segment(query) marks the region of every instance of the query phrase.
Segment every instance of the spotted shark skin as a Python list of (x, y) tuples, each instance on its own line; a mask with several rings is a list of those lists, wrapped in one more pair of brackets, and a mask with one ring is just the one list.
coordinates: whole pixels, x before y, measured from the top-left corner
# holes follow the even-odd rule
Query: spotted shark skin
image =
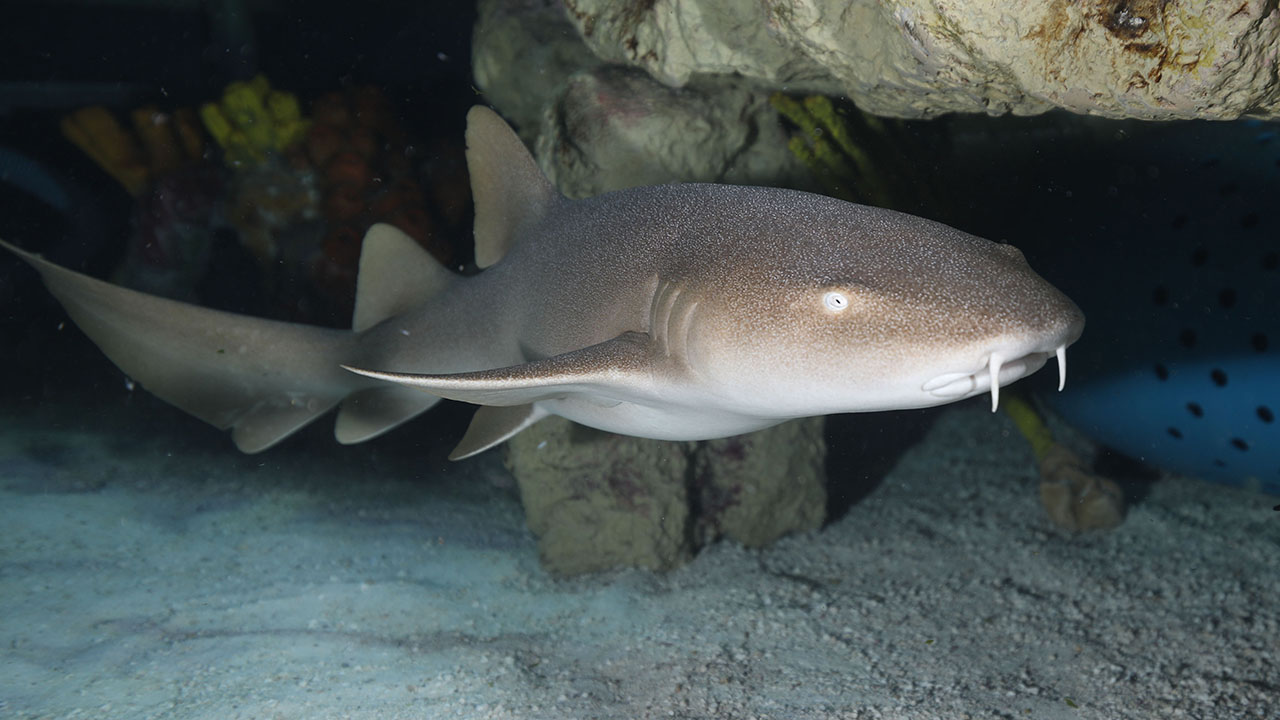
[(1083, 331), (1084, 317), (1075, 304), (1031, 269), (1019, 251), (925, 219), (793, 190), (708, 184), (651, 185), (573, 201), (558, 195), (510, 128), (494, 112), (479, 106), (468, 115), (468, 160), (476, 206), (477, 276), (461, 277), (440, 266), (404, 234), (385, 224), (370, 229), (362, 252), (353, 329), (343, 331), (241, 316), (138, 293), (79, 274), (0, 241), (34, 267), (74, 321), (120, 368), (152, 393), (231, 434), (240, 450), (262, 451), (337, 406), (336, 439), (349, 444), (378, 436), (446, 398), (480, 405), (453, 458), (464, 458), (495, 446), (542, 418), (553, 414), (602, 430), (658, 439), (695, 440), (735, 435), (804, 416), (936, 406), (989, 392), (995, 410), (1000, 387), (1030, 374), (1055, 355), (1065, 382), (1065, 350)]

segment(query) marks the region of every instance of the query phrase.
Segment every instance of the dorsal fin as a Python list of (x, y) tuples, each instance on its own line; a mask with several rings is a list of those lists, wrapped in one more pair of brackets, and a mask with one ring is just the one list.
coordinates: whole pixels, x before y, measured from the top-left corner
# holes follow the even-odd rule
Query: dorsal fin
[(521, 230), (539, 219), (560, 196), (537, 166), (529, 152), (514, 132), (494, 111), (482, 106), (474, 106), (467, 115), (466, 152), (475, 209), (474, 231), (476, 263), (482, 269), (499, 261), (513, 245)]
[(353, 330), (359, 332), (367, 329), (390, 317), (414, 308), (444, 290), (454, 279), (454, 275), (439, 263), (411, 237), (392, 225), (380, 223), (372, 226), (366, 234), (363, 242), (359, 264), (355, 307), (353, 317)]

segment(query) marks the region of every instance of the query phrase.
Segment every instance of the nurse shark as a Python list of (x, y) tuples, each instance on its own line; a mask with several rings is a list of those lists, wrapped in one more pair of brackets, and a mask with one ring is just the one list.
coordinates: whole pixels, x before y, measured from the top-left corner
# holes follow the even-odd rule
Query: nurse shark
[(671, 440), (711, 439), (757, 430), (799, 417), (934, 406), (989, 392), (994, 411), (1000, 387), (1036, 371), (1055, 355), (1065, 382), (1065, 350), (1083, 332), (1084, 316), (1074, 303), (1032, 270), (1019, 251), (925, 219), (793, 190), (708, 184), (651, 185), (572, 201), (556, 192), (512, 130), (492, 110), (476, 106), (468, 115), (467, 156), (474, 196), (477, 275), (463, 278), (437, 263), (411, 239), (389, 225), (373, 226), (363, 244), (352, 330), (335, 330), (231, 314), (128, 290), (75, 272), (0, 241), (35, 268), (74, 321), (116, 365), (153, 394), (231, 434), (242, 452), (261, 452), (337, 406), (335, 437), (344, 444), (376, 438), (446, 398), (480, 405), (452, 458), (464, 458), (493, 447), (550, 414), (616, 433)]

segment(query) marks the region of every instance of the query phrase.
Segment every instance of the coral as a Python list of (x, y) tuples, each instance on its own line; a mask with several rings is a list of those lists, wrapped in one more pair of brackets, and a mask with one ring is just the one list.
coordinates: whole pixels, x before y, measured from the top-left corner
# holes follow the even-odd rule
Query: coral
[(207, 103), (200, 108), (200, 116), (209, 132), (222, 149), (224, 162), (236, 168), (249, 164), (266, 162), (272, 154), (281, 152), (301, 141), (307, 130), (308, 121), (302, 117), (297, 98), (290, 93), (272, 89), (266, 77), (258, 74), (252, 81), (231, 83), (224, 90), (220, 103)]
[[(318, 220), (318, 193), (314, 173), (298, 170), (274, 157), (263, 162), (244, 165), (233, 175), (228, 200), (228, 218), (239, 233), (240, 242), (264, 268), (268, 268), (280, 260), (284, 252), (280, 238), (301, 225)], [(317, 241), (312, 237), (311, 245)]]
[[(838, 112), (829, 98), (818, 95), (808, 96), (801, 100), (776, 92), (770, 98), (770, 103), (779, 113), (797, 126), (800, 132), (789, 139), (788, 148), (830, 188), (834, 196), (849, 200), (865, 199), (873, 204), (884, 204), (886, 200), (884, 187), (868, 154), (854, 139), (849, 121)], [(870, 127), (875, 131), (883, 126), (876, 120)]]
[[(322, 95), (312, 104), (310, 117), (303, 116), (297, 96), (273, 87), (262, 74), (249, 81), (228, 84), (217, 102), (204, 103), (198, 113), (187, 107), (168, 114), (151, 105), (131, 111), (132, 129), (125, 127), (105, 107), (82, 108), (62, 119), (62, 132), (136, 197), (135, 232), (117, 276), (123, 283), (168, 296), (193, 300), (194, 286), (204, 275), (217, 228), (232, 225), (242, 247), (257, 261), (266, 312), (298, 321), (342, 325), (351, 319), (362, 236), (377, 222), (393, 223), (445, 264), (455, 263), (454, 250), (437, 226), (458, 232), (468, 223), (469, 189), (461, 147), (434, 145), (429, 193), (416, 180), (416, 146), (397, 120), (390, 103), (376, 87), (355, 87)], [(213, 142), (206, 145), (202, 122)], [(212, 162), (219, 151), (223, 163)]]
[(389, 102), (376, 87), (358, 87), (321, 96), (312, 104), (311, 125), (296, 156), (295, 164), (313, 169), (319, 176), (320, 210), (326, 226), (318, 251), (311, 261), (310, 276), (317, 289), (337, 307), (340, 315), (351, 314), (360, 248), (365, 231), (374, 223), (385, 222), (399, 227), (444, 264), (454, 263), (453, 247), (436, 230), (436, 224), (428, 208), (427, 195), (413, 177), (413, 145), (395, 117)]
[(130, 114), (133, 130), (126, 130), (110, 111), (99, 105), (79, 109), (63, 118), (60, 125), (63, 134), (123, 186), (131, 196), (140, 197), (147, 193), (156, 180), (166, 174), (203, 162), (205, 149), (204, 142), (193, 111), (186, 107), (167, 114), (154, 106), (139, 107)]
[(1124, 512), (1123, 493), (1115, 482), (1089, 472), (1080, 458), (1054, 440), (1050, 431), (1038, 414), (1025, 399), (1015, 394), (1008, 394), (1002, 407), (1031, 445), (1039, 466), (1041, 481), (1039, 491), (1041, 502), (1050, 520), (1060, 528), (1071, 531), (1082, 531), (1108, 529), (1118, 526), (1123, 520)]
[(99, 106), (81, 108), (61, 119), (61, 132), (120, 183), (134, 199), (131, 236), (126, 244), (124, 261), (114, 270), (113, 281), (150, 293), (186, 300), (195, 300), (195, 285), (203, 274), (209, 257), (215, 225), (221, 214), (225, 185), (222, 171), (205, 160), (206, 144), (195, 112), (187, 107), (166, 113), (152, 104), (130, 111), (131, 128), (126, 129), (109, 110)]
[(1002, 407), (1005, 412), (1014, 422), (1017, 428), (1030, 444), (1037, 461), (1042, 460), (1055, 444), (1052, 433), (1036, 411), (1024, 398), (1017, 394), (1007, 393)]
[(1116, 527), (1124, 520), (1124, 499), (1120, 488), (1111, 480), (1087, 472), (1078, 457), (1056, 443), (1046, 453), (1040, 463), (1041, 483), (1039, 488), (1041, 501), (1051, 521), (1060, 528), (1072, 531), (1104, 530)]
[(918, 169), (927, 166), (926, 158), (933, 150), (930, 140), (940, 137), (935, 133), (924, 133), (902, 121), (882, 119), (862, 112), (848, 102), (837, 103), (827, 96), (812, 95), (799, 98), (775, 92), (769, 99), (770, 104), (795, 130), (787, 144), (789, 151), (808, 168), (824, 193), (842, 199), (884, 207), (911, 209), (928, 207), (932, 216), (946, 214), (929, 181)]

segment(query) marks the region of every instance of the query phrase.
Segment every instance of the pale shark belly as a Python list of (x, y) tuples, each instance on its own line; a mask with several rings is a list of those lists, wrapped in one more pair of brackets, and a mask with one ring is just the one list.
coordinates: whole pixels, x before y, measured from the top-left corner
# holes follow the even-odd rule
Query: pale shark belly
[(558, 415), (587, 426), (611, 432), (664, 440), (685, 441), (721, 438), (755, 431), (784, 422), (787, 418), (767, 418), (746, 416), (722, 410), (676, 406), (657, 407), (631, 402), (622, 402), (578, 396), (538, 401), (535, 406), (548, 413)]

